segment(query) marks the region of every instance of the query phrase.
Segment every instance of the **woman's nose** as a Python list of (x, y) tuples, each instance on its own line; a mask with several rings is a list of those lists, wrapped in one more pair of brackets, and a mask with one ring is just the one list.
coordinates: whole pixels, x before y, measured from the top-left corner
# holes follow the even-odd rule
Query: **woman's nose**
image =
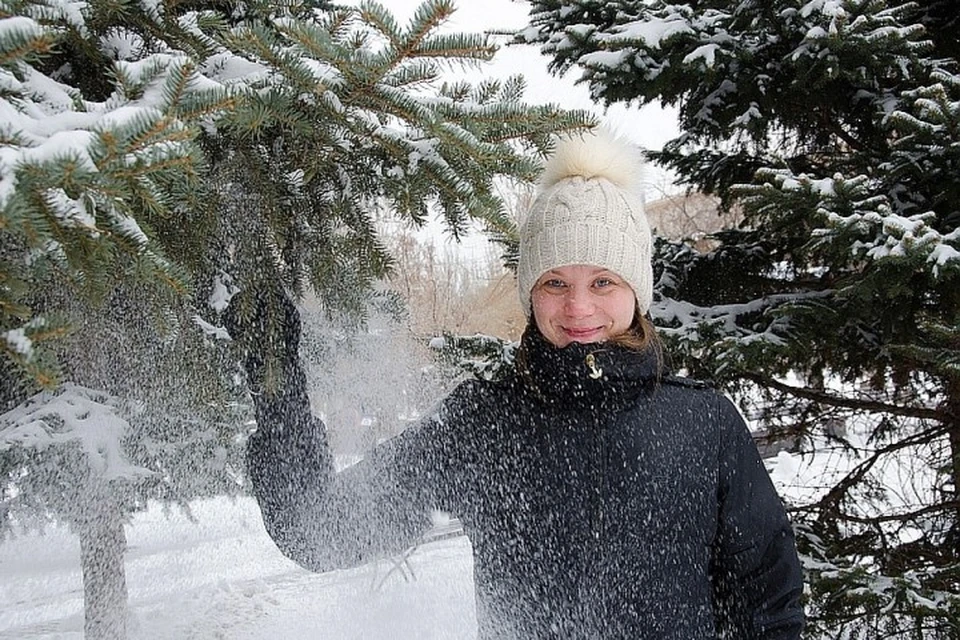
[(590, 315), (593, 310), (593, 303), (589, 291), (572, 287), (567, 293), (565, 299), (565, 310), (567, 315), (575, 317)]

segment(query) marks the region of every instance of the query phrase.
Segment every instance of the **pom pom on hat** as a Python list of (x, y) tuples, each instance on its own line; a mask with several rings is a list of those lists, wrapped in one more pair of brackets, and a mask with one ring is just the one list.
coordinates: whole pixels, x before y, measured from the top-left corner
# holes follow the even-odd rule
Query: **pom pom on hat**
[(639, 192), (640, 178), (643, 168), (639, 155), (633, 147), (604, 130), (571, 135), (561, 139), (545, 167), (539, 183), (541, 192), (546, 190), (567, 178), (578, 177), (586, 179), (604, 179), (616, 187), (630, 191)]
[(526, 314), (531, 312), (530, 293), (540, 276), (550, 269), (577, 264), (585, 264), (606, 268), (618, 274), (633, 288), (640, 313), (646, 313), (652, 302), (652, 239), (639, 191), (643, 166), (637, 148), (603, 130), (569, 136), (561, 139), (544, 169), (538, 194), (520, 228), (520, 250), (517, 276), (521, 303)]

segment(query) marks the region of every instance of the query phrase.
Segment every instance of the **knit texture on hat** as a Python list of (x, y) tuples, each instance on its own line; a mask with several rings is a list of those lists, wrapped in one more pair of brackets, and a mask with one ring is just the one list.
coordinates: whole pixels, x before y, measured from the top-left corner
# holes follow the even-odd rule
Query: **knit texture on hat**
[(641, 314), (646, 313), (652, 302), (651, 233), (639, 194), (642, 167), (638, 152), (627, 143), (603, 132), (571, 136), (561, 140), (545, 167), (538, 194), (520, 228), (520, 251), (517, 277), (522, 308), (529, 315), (531, 308), (531, 290), (543, 273), (551, 269), (576, 264), (592, 265), (608, 269), (623, 278), (633, 288)]

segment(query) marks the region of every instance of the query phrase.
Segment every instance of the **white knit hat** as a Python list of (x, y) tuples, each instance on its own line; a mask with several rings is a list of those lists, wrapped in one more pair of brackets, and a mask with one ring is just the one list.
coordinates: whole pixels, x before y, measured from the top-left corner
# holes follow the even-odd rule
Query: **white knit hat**
[(531, 290), (542, 274), (551, 269), (576, 264), (592, 265), (608, 269), (623, 278), (633, 289), (640, 312), (645, 315), (652, 302), (652, 239), (639, 191), (642, 165), (636, 148), (604, 131), (573, 135), (561, 140), (545, 167), (537, 196), (520, 228), (519, 264), (517, 272), (520, 300), (525, 313), (531, 313)]

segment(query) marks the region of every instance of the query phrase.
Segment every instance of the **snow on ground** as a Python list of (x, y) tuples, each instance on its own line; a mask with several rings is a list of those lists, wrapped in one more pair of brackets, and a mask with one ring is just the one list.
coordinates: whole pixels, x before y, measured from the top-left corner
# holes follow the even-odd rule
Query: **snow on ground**
[[(231, 640), (364, 639), (418, 640), (474, 638), (476, 627), (470, 546), (465, 536), (422, 545), (408, 560), (415, 577), (388, 561), (348, 570), (313, 575), (283, 557), (267, 536), (254, 500), (220, 498), (193, 503), (194, 524), (176, 510), (166, 516), (159, 505), (135, 516), (127, 531), (129, 548), (125, 559), (132, 618), (133, 640), (227, 639)], [(0, 640), (81, 640), (83, 628), (82, 591), (78, 540), (65, 529), (58, 527), (0, 542)]]
[[(193, 523), (175, 508), (167, 514), (159, 504), (135, 516), (127, 528), (126, 570), (132, 621), (131, 640), (256, 640), (281, 638), (285, 640), (441, 640), (474, 639), (476, 627), (471, 551), (468, 540), (462, 536), (423, 545), (410, 556), (408, 568), (386, 560), (373, 565), (322, 574), (310, 573), (283, 557), (267, 536), (254, 500), (219, 498), (192, 503)], [(83, 605), (78, 540), (63, 527), (50, 527), (46, 531), (0, 541), (0, 640), (83, 640)], [(830, 485), (828, 481), (849, 470), (858, 457), (827, 450), (816, 456), (799, 456), (784, 452), (766, 462), (779, 492), (789, 501), (807, 502)], [(887, 479), (890, 486), (898, 484), (893, 476)]]

